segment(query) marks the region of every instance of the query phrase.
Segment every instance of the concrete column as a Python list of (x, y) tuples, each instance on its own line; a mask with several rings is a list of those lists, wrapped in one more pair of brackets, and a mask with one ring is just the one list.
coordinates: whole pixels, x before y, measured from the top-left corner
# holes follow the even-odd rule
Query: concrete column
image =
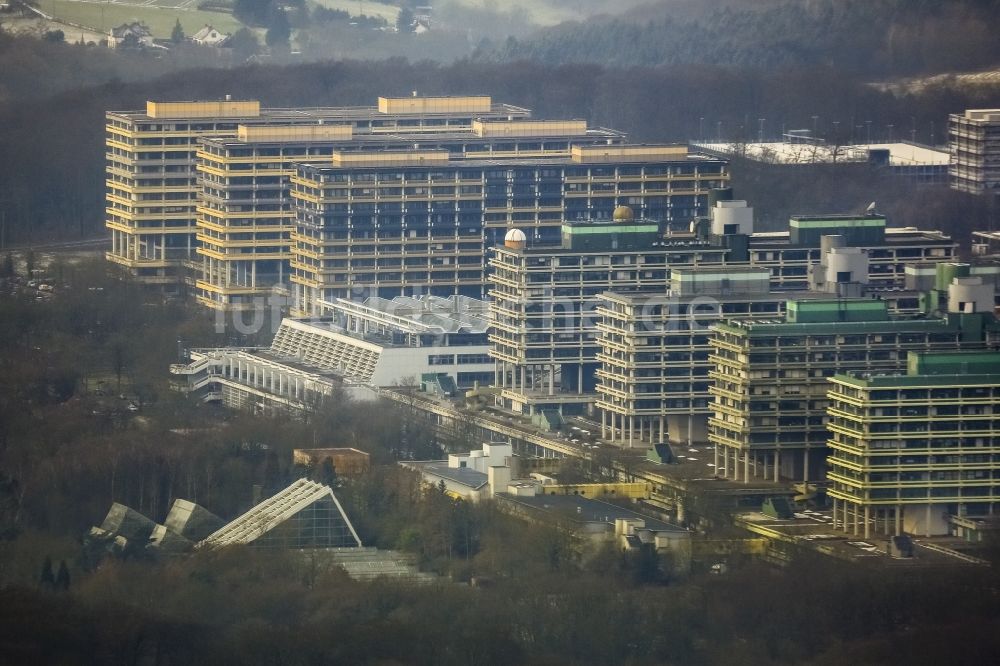
[(583, 381), (583, 373), (582, 362), (578, 367), (578, 394), (584, 394)]
[(660, 415), (659, 420), (659, 442), (667, 442), (668, 439), (666, 431), (666, 426), (665, 417), (662, 415)]
[(689, 413), (688, 418), (688, 430), (687, 439), (689, 447), (693, 445), (693, 423), (694, 415)]
[(719, 458), (719, 446), (717, 443), (713, 445), (713, 471), (714, 475), (718, 476)]
[(548, 391), (549, 395), (554, 395), (554, 380), (556, 364), (549, 364), (549, 386)]
[(864, 508), (864, 527), (863, 532), (866, 539), (870, 538), (870, 506), (866, 504)]
[(897, 504), (895, 510), (895, 534), (898, 536), (902, 534), (902, 512), (903, 508), (901, 504)]
[(858, 537), (859, 534), (859, 505), (855, 503), (853, 506), (853, 534)]
[(774, 460), (774, 481), (777, 482), (779, 481), (780, 461), (780, 450), (776, 450)]
[(746, 452), (744, 456), (744, 468), (743, 479), (745, 484), (749, 482), (749, 471), (750, 457), (749, 452)]
[(723, 461), (723, 476), (728, 479), (729, 475), (729, 460), (728, 447), (723, 447), (722, 451)]
[(838, 504), (838, 500), (835, 498), (832, 499), (833, 510), (832, 514), (833, 518), (833, 523), (832, 525), (833, 529), (837, 529), (838, 523), (837, 516)]
[(926, 506), (925, 517), (925, 537), (931, 537), (931, 517), (932, 513), (931, 508), (932, 506), (929, 502)]
[(633, 447), (634, 437), (634, 416), (629, 416), (627, 420), (628, 436), (628, 447), (631, 448)]
[(804, 450), (803, 459), (803, 482), (808, 484), (809, 476), (809, 450), (808, 448)]
[(520, 389), (523, 393), (525, 391), (526, 379), (526, 367), (522, 366), (520, 369)]

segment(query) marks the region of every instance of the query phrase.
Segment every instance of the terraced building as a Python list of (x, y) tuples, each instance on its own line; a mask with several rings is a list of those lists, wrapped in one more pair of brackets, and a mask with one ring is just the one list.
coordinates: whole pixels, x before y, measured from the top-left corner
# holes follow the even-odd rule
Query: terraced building
[[(295, 212), (289, 184), (299, 162), (334, 163), (333, 155), (378, 154), (415, 150), (444, 152), (455, 162), (489, 159), (519, 163), (527, 159), (569, 156), (572, 146), (598, 144), (605, 146), (621, 144), (625, 139), (621, 133), (605, 129), (588, 129), (585, 120), (550, 121), (514, 118), (499, 120), (473, 120), (470, 127), (398, 126), (378, 131), (356, 131), (351, 124), (326, 122), (309, 125), (239, 125), (236, 137), (203, 139), (197, 156), (201, 192), (198, 213), (198, 254), (202, 260), (196, 285), (198, 302), (217, 309), (248, 309), (275, 292), (287, 294), (293, 245), (304, 240), (295, 231)], [(404, 197), (401, 189), (396, 197), (370, 187), (362, 189), (378, 193), (379, 212), (386, 218), (402, 210), (404, 200), (412, 209), (421, 198), (419, 193)], [(350, 198), (360, 208), (365, 200), (363, 190), (356, 187)], [(438, 185), (434, 194), (440, 195), (443, 188)]]
[[(536, 243), (558, 243), (565, 222), (585, 220), (609, 221), (615, 208), (627, 204), (638, 215), (665, 227), (680, 221), (685, 227), (690, 219), (707, 211), (708, 192), (725, 184), (729, 179), (726, 162), (689, 152), (685, 146), (609, 145), (571, 145), (569, 154), (511, 159), (460, 159), (445, 149), (419, 149), (403, 151), (335, 152), (331, 163), (299, 164), (291, 185), (297, 213), (292, 254), (293, 315), (318, 315), (325, 300), (371, 295), (386, 297), (423, 293), (482, 297), (487, 289), (486, 254), (515, 226)], [(503, 123), (492, 123), (491, 131), (504, 135)]]
[(749, 482), (750, 476), (810, 481), (824, 478), (827, 438), (828, 377), (853, 370), (889, 374), (904, 370), (908, 352), (942, 352), (986, 348), (997, 340), (998, 328), (993, 316), (994, 288), (978, 277), (955, 278), (949, 286), (947, 312), (940, 316), (893, 317), (885, 300), (855, 299), (789, 302), (786, 317), (779, 319), (731, 321), (715, 325), (710, 343), (715, 370), (710, 373), (713, 416), (709, 420), (709, 441), (716, 446), (716, 464), (724, 476)]
[(840, 373), (829, 380), (829, 495), (833, 501), (834, 526), (867, 539), (878, 533), (889, 535), (906, 533), (924, 536), (947, 534), (963, 536), (963, 531), (1000, 510), (1000, 356), (993, 352), (960, 352), (952, 353), (910, 353), (904, 371), (893, 373), (869, 372)]
[[(199, 177), (195, 167), (201, 138), (236, 137), (240, 126), (261, 125), (284, 126), (328, 124), (347, 126), (356, 134), (470, 131), (474, 120), (514, 120), (530, 118), (529, 110), (506, 104), (494, 104), (489, 96), (379, 98), (377, 107), (263, 108), (257, 100), (233, 100), (228, 97), (220, 101), (148, 101), (144, 110), (110, 111), (106, 114), (106, 226), (111, 233), (112, 247), (106, 256), (140, 282), (175, 290), (187, 281), (192, 287), (201, 263), (195, 255), (198, 245), (197, 210), (200, 200)], [(267, 159), (250, 166), (266, 171)], [(272, 239), (263, 236), (260, 240), (269, 243)]]

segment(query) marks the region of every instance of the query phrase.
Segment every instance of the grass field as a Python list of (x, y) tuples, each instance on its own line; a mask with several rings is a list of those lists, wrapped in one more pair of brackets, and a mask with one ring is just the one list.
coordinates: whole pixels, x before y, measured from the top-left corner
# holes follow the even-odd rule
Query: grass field
[(368, 0), (311, 0), (316, 4), (331, 9), (336, 9), (346, 11), (352, 16), (364, 15), (369, 16), (380, 16), (386, 19), (391, 25), (395, 25), (399, 9), (398, 7), (388, 5)]
[(487, 0), (442, 0), (433, 4), (441, 6), (442, 11), (446, 11), (448, 3), (473, 8), (492, 8), (498, 11), (510, 11), (519, 9), (527, 11), (532, 23), (539, 26), (548, 26), (571, 20), (580, 21), (596, 14), (619, 14), (650, 0), (618, 0), (610, 3), (605, 0), (506, 0), (502, 2), (491, 2)]
[(87, 26), (105, 32), (111, 28), (133, 20), (139, 20), (148, 25), (154, 37), (166, 39), (170, 37), (175, 21), (179, 19), (187, 35), (192, 35), (206, 24), (210, 24), (220, 31), (233, 33), (243, 25), (229, 14), (192, 9), (198, 3), (188, 0), (127, 0), (115, 2), (99, 2), (88, 0), (38, 0), (38, 8), (55, 18)]

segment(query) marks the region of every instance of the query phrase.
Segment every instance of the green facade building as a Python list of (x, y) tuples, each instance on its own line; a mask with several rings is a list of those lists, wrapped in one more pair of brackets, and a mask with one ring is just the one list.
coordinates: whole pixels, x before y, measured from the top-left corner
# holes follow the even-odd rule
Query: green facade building
[(944, 353), (910, 353), (905, 373), (890, 374), (868, 373), (839, 374), (832, 378), (829, 394), (829, 496), (833, 499), (835, 527), (869, 538), (875, 534), (911, 534), (927, 536), (961, 532), (961, 524), (994, 514), (1000, 506), (1000, 352), (983, 351)]
[[(789, 302), (787, 315), (781, 319), (732, 321), (715, 325), (710, 343), (714, 365), (709, 440), (715, 445), (717, 471), (730, 479), (748, 481), (750, 476), (812, 481), (824, 478), (827, 436), (828, 379), (839, 372), (860, 371), (889, 374), (904, 370), (908, 352), (922, 352), (985, 349), (998, 330), (992, 312), (992, 286), (988, 303), (984, 295), (965, 312), (948, 312), (939, 317), (916, 316), (893, 317), (885, 301), (866, 299), (836, 299)], [(954, 284), (950, 291), (960, 294), (974, 285)]]

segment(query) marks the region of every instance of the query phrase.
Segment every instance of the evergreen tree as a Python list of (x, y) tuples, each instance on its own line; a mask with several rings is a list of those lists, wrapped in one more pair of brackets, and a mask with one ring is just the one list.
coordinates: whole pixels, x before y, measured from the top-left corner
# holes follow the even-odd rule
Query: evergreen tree
[(331, 457), (327, 457), (322, 460), (319, 472), (319, 482), (332, 488), (335, 487), (337, 477), (335, 467)]
[(414, 27), (414, 15), (412, 11), (409, 7), (404, 6), (400, 10), (397, 16), (396, 28), (398, 32), (412, 32)]
[(61, 560), (54, 584), (57, 590), (66, 591), (70, 588), (70, 575), (65, 560)]
[(46, 556), (43, 565), (40, 577), (40, 581), (41, 586), (49, 588), (53, 587), (55, 584), (55, 579), (51, 557)]
[(265, 41), (268, 46), (272, 48), (288, 48), (291, 34), (291, 29), (286, 12), (281, 7), (273, 7), (267, 31), (265, 35)]
[(174, 44), (178, 44), (184, 41), (186, 36), (183, 28), (179, 21), (179, 17), (175, 22), (171, 35), (171, 40)]
[(229, 40), (228, 45), (232, 50), (234, 55), (238, 60), (243, 61), (259, 52), (260, 47), (258, 38), (254, 32), (244, 27), (237, 31)]

